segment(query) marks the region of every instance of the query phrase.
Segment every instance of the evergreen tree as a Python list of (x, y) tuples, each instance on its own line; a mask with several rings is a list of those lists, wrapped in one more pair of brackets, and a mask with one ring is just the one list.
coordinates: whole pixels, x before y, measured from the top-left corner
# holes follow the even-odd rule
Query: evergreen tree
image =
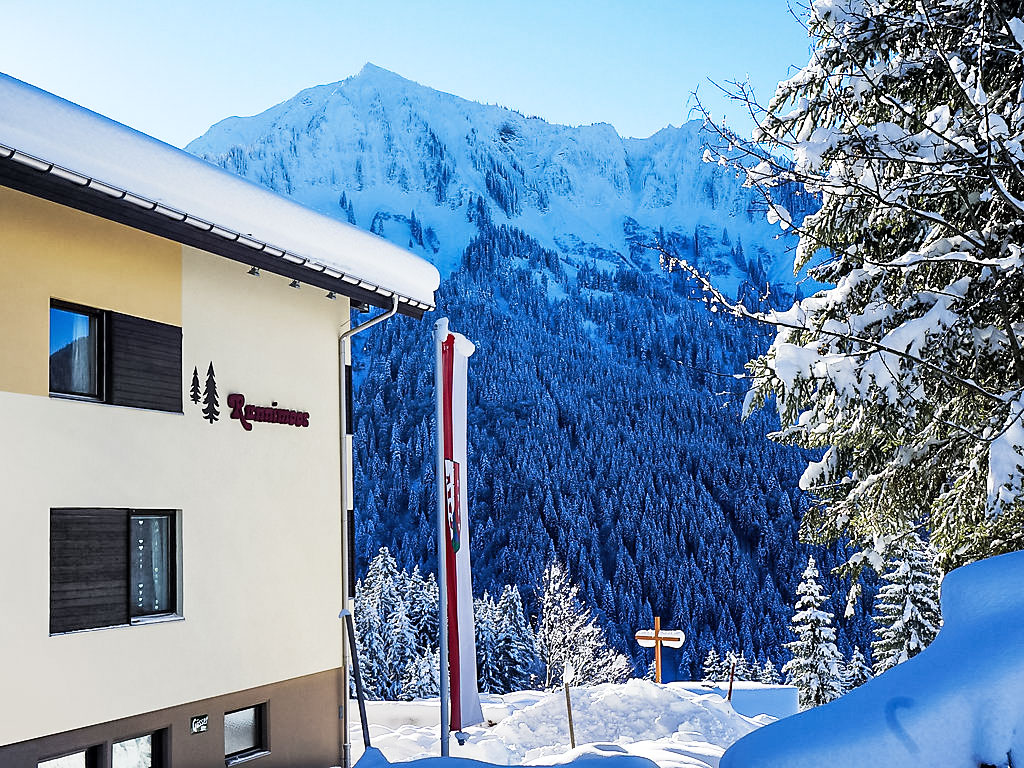
[(872, 677), (872, 670), (859, 646), (854, 646), (853, 652), (849, 661), (845, 666), (843, 683), (845, 691), (849, 691), (860, 686)]
[(873, 614), (876, 638), (871, 647), (874, 664), (874, 674), (879, 674), (920, 653), (935, 638), (941, 624), (939, 601), (939, 576), (935, 566), (934, 551), (913, 532), (901, 547), (882, 578), (883, 583), (876, 595)]
[(728, 672), (723, 661), (715, 648), (711, 648), (704, 660), (702, 667), (702, 680), (708, 682), (716, 682), (724, 680), (728, 678)]
[[(749, 364), (754, 380), (749, 404), (761, 405), (773, 395), (781, 417), (780, 441), (825, 451), (805, 472), (800, 486), (815, 490), (823, 501), (802, 520), (805, 533), (833, 541), (848, 535), (868, 549), (925, 521), (947, 567), (1024, 547), (1024, 168), (1018, 141), (1024, 130), (1024, 110), (1020, 109), (1024, 72), (1019, 0), (954, 0), (924, 4), (911, 0), (839, 0), (810, 4), (808, 27), (815, 48), (807, 66), (779, 85), (745, 158), (748, 181), (767, 196), (769, 220), (799, 232), (798, 269), (826, 250), (810, 273), (829, 287), (782, 315), (762, 316), (779, 329), (771, 349)], [(821, 198), (821, 209), (803, 219), (789, 206), (799, 186)], [(736, 144), (721, 154), (737, 157)]]
[(502, 687), (501, 660), (498, 655), (496, 646), (498, 627), (497, 606), (486, 590), (483, 597), (474, 601), (474, 622), (478, 687), (481, 692), (490, 693), (504, 693)]
[(765, 662), (760, 669), (757, 680), (762, 684), (771, 685), (781, 685), (782, 679), (778, 670), (770, 658), (766, 658)]
[(498, 659), (499, 679), (498, 692), (503, 693), (527, 689), (532, 685), (540, 666), (540, 660), (537, 654), (534, 636), (525, 615), (518, 587), (506, 585), (497, 604), (497, 613), (498, 619), (495, 643), (495, 653)]
[(578, 587), (571, 582), (563, 566), (556, 560), (551, 560), (545, 569), (542, 584), (543, 591), (541, 612), (536, 639), (539, 655), (545, 666), (545, 686), (549, 688), (560, 685), (566, 660), (571, 659), (576, 670), (576, 683), (581, 684), (594, 684), (606, 682), (621, 682), (629, 676), (630, 666), (625, 657), (608, 646), (603, 630), (595, 622), (590, 611), (582, 605)]
[(439, 669), (440, 663), (438, 650), (420, 649), (407, 666), (402, 678), (401, 697), (404, 700), (422, 699), (439, 696)]
[(193, 403), (198, 404), (202, 398), (199, 379), (198, 370), (196, 366), (194, 368), (190, 391), (190, 397)]
[(797, 591), (798, 599), (792, 622), (792, 631), (796, 639), (786, 645), (793, 658), (784, 665), (782, 672), (787, 676), (788, 683), (798, 688), (801, 709), (808, 709), (831, 701), (843, 694), (840, 674), (841, 656), (835, 644), (836, 634), (832, 624), (833, 618), (830, 613), (822, 609), (827, 599), (818, 583), (819, 573), (811, 556)]
[(204, 407), (202, 412), (205, 418), (212, 424), (219, 419), (219, 401), (215, 378), (214, 368), (211, 361), (208, 370), (203, 397)]

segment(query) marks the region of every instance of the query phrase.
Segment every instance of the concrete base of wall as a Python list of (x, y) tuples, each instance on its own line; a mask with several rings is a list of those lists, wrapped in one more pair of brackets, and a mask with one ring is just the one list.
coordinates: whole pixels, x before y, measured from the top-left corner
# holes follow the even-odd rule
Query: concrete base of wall
[[(339, 764), (341, 722), (339, 718), (341, 669), (325, 672), (62, 733), (0, 747), (0, 765), (4, 768), (36, 768), (40, 761), (82, 750), (90, 750), (96, 764), (88, 768), (109, 768), (112, 743), (160, 731), (163, 762), (154, 761), (154, 768), (213, 768), (224, 765), (224, 713), (265, 703), (268, 753), (246, 762), (253, 768), (326, 768)], [(208, 715), (207, 731), (191, 734), (191, 718)], [(45, 719), (45, 711), (38, 716)]]

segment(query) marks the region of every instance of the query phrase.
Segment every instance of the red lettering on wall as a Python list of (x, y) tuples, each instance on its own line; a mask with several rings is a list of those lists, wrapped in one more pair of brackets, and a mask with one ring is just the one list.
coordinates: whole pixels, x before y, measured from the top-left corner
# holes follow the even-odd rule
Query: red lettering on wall
[[(230, 393), (227, 398), (227, 403), (231, 410), (230, 418), (239, 421), (245, 431), (252, 431), (252, 422), (263, 423), (275, 423), (300, 427), (308, 427), (310, 414), (307, 412), (274, 407), (247, 405), (244, 394), (238, 393)], [(273, 405), (277, 405), (276, 400)]]

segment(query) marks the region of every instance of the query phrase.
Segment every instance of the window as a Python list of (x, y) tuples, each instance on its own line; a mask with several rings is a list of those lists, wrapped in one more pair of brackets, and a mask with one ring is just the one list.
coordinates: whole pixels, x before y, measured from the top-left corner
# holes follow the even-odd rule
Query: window
[(182, 332), (180, 327), (104, 310), (93, 309), (51, 299), (50, 312), (50, 392), (54, 396), (84, 398), (116, 405), (182, 413)]
[(267, 740), (266, 703), (228, 713), (224, 717), (225, 751), (225, 762), (228, 766), (264, 755), (269, 753), (269, 745)]
[(94, 768), (99, 764), (100, 750), (98, 747), (92, 747), (88, 749), (61, 756), (39, 761), (36, 768)]
[(50, 524), (50, 634), (122, 625), (143, 621), (148, 617), (177, 615), (178, 599), (177, 512), (113, 509), (52, 509)]
[(159, 731), (149, 734), (112, 743), (111, 751), (111, 768), (162, 768), (165, 764), (164, 755), (165, 731)]
[(56, 394), (101, 399), (103, 394), (101, 376), (101, 348), (102, 316), (100, 312), (55, 302), (51, 305), (50, 316), (49, 370), (51, 392)]

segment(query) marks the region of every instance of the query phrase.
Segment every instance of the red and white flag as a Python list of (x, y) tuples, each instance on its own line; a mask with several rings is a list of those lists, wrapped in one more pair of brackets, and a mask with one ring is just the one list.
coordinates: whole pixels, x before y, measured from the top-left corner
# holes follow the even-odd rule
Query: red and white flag
[[(439, 588), (441, 595), (441, 648), (442, 746), (446, 746), (448, 731), (459, 731), (467, 726), (483, 722), (477, 682), (467, 491), (467, 383), (468, 359), (476, 348), (463, 335), (449, 332), (447, 318), (441, 318), (435, 325), (438, 444), (439, 510), (440, 571)], [(446, 696), (450, 691), (450, 725), (445, 730)], [(448, 676), (444, 675), (446, 654)]]

